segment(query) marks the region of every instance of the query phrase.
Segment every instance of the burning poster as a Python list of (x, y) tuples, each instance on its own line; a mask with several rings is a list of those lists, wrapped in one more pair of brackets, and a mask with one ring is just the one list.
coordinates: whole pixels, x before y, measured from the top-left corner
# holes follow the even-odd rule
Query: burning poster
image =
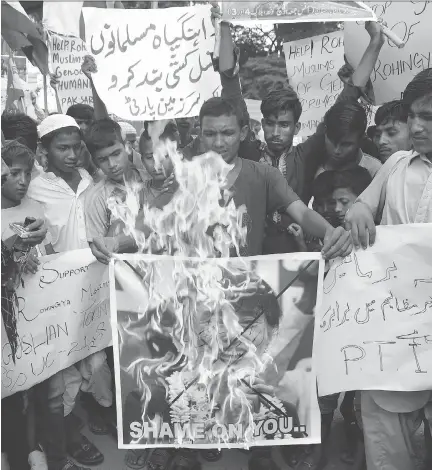
[(116, 377), (119, 448), (174, 447), (220, 448), (315, 443), (320, 441), (320, 421), (316, 393), (316, 378), (311, 364), (313, 335), (313, 319), (317, 295), (319, 254), (305, 253), (251, 258), (211, 259), (140, 255), (122, 255), (112, 261), (110, 268), (112, 317)]

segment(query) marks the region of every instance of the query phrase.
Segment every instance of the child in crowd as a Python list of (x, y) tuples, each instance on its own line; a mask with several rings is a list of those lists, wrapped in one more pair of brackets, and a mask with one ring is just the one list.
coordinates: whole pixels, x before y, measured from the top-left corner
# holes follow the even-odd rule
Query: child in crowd
[[(27, 198), (26, 194), (30, 183), (35, 157), (34, 153), (26, 146), (16, 141), (9, 141), (2, 149), (2, 158), (10, 170), (1, 188), (1, 217), (2, 227), (1, 234), (2, 244), (13, 253), (20, 270), (35, 273), (38, 267), (38, 263), (36, 248), (32, 248), (31, 252), (21, 252), (22, 247), (22, 239), (11, 230), (10, 223), (16, 223), (23, 224), (27, 217), (44, 220), (43, 208), (40, 204)], [(18, 429), (24, 425), (27, 427), (27, 432), (20, 428), (20, 441), (25, 445), (19, 448), (21, 464), (10, 447), (16, 445), (13, 441), (15, 434), (11, 434), (11, 440), (7, 438), (2, 446), (9, 454), (9, 463), (12, 469), (28, 468), (25, 461), (27, 457), (23, 449), (28, 448), (28, 460), (31, 470), (48, 470), (46, 459), (39, 446), (36, 436), (35, 407), (33, 388), (17, 396), (10, 397), (6, 411), (2, 406), (6, 417), (10, 417), (14, 422), (4, 422), (4, 429), (8, 429), (8, 434), (11, 429)], [(39, 253), (44, 254), (54, 253), (47, 237), (42, 242), (38, 247)], [(19, 402), (20, 396), (25, 399), (18, 416), (10, 416), (14, 409), (14, 403)], [(11, 325), (6, 316), (3, 320), (5, 325), (5, 332), (10, 339), (11, 333), (10, 329)], [(2, 289), (2, 306), (4, 293)]]
[(379, 158), (383, 164), (393, 154), (399, 151), (410, 150), (412, 146), (407, 122), (408, 118), (408, 111), (401, 100), (396, 100), (383, 104), (377, 111), (375, 115), (375, 129), (373, 139), (379, 151)]
[[(352, 206), (359, 195), (368, 187), (372, 180), (371, 176), (365, 168), (358, 166), (349, 170), (341, 171), (326, 171), (322, 173), (314, 180), (312, 193), (314, 198), (313, 208), (327, 220), (335, 226), (343, 225), (346, 213)], [(318, 398), (320, 407), (322, 424), (321, 428), (322, 444), (304, 449), (305, 453), (295, 458), (299, 460), (298, 468), (311, 468), (315, 470), (320, 470), (324, 468), (328, 460), (327, 449), (334, 413), (338, 406), (340, 393)], [(349, 464), (354, 463), (358, 439), (360, 434), (354, 409), (354, 402), (355, 392), (346, 392), (340, 408), (344, 421), (346, 441), (346, 446), (341, 455), (341, 460)], [(304, 238), (302, 229), (298, 225), (289, 227), (295, 235), (300, 251), (321, 251), (321, 245), (320, 240)]]
[[(88, 248), (84, 216), (84, 200), (86, 192), (92, 184), (92, 179), (86, 170), (77, 167), (82, 138), (80, 128), (72, 117), (58, 114), (47, 117), (38, 128), (41, 144), (41, 149), (46, 162), (46, 171), (42, 173), (30, 183), (28, 197), (42, 204), (47, 225), (51, 234), (53, 247), (56, 252), (60, 252)], [(94, 465), (103, 462), (103, 456), (89, 440), (79, 433), (72, 411), (80, 388), (90, 392), (97, 389), (99, 403), (106, 407), (112, 404), (111, 377), (104, 352), (99, 352), (88, 357), (79, 363), (78, 367), (72, 366), (56, 374), (48, 380), (44, 392), (48, 398), (49, 415), (58, 417), (56, 423), (51, 427), (44, 446), (50, 470), (74, 469), (79, 468), (68, 459), (67, 452), (80, 463)]]
[(70, 116), (75, 119), (76, 122), (84, 134), (88, 129), (94, 119), (94, 110), (91, 106), (86, 104), (79, 103), (71, 106), (67, 109), (66, 115)]

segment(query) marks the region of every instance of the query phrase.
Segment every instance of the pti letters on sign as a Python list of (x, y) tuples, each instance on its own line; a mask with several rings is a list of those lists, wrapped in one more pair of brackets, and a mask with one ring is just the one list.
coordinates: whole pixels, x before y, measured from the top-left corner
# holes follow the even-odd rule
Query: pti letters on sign
[[(388, 2), (366, 2), (374, 11), (377, 17), (383, 19), (389, 28), (393, 31), (406, 43), (404, 48), (399, 49), (387, 39), (381, 51), (371, 76), (375, 97), (375, 104), (379, 105), (389, 101), (401, 98), (401, 94), (409, 82), (421, 71), (432, 66), (431, 56), (432, 52), (431, 42), (432, 2), (424, 1), (403, 2)], [(362, 24), (348, 23), (345, 26), (345, 49), (348, 60), (353, 66), (357, 66), (369, 42), (369, 37)]]
[(314, 358), (318, 377), (318, 391), (321, 396), (343, 391), (358, 390), (419, 391), (432, 389), (432, 247), (430, 242), (432, 235), (432, 224), (378, 227), (377, 240), (373, 248), (354, 252), (346, 258), (334, 262), (323, 281), (323, 300), (315, 322)]
[(81, 72), (81, 65), (87, 52), (85, 43), (79, 38), (61, 36), (53, 33), (49, 35), (50, 53), (50, 57), (52, 72), (59, 77), (59, 82), (57, 86), (57, 92), (59, 99), (62, 113), (66, 113), (67, 109), (71, 106), (78, 103), (83, 104), (93, 105), (93, 98), (89, 79)]
[(300, 136), (312, 135), (323, 118), (325, 113), (335, 102), (344, 85), (338, 77), (338, 72), (344, 63), (344, 42), (342, 30), (336, 32), (295, 41), (284, 44), (284, 49), (287, 71), (290, 83), (296, 91), (301, 101), (302, 107), (301, 125)]
[(197, 116), (204, 101), (220, 93), (220, 77), (213, 69), (211, 54), (215, 45), (214, 28), (211, 22), (209, 5), (186, 8), (172, 8), (157, 10), (132, 10), (85, 8), (83, 12), (86, 28), (87, 48), (96, 60), (98, 71), (93, 77), (98, 92), (104, 102), (109, 103), (109, 111), (127, 120), (153, 120)]
[(24, 288), (17, 289), (18, 305), (16, 309), (17, 315), (18, 345), (15, 365), (12, 359), (11, 349), (4, 328), (2, 332), (2, 398), (27, 389), (84, 358), (108, 346), (111, 342), (108, 268), (95, 260), (89, 249), (41, 257), (38, 273), (24, 277)]

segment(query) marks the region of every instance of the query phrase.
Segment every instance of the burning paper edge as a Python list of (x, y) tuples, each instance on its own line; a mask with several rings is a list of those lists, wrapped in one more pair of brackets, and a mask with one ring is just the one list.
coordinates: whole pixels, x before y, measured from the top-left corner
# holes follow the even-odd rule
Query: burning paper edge
[[(111, 322), (113, 337), (115, 381), (116, 389), (117, 431), (118, 449), (180, 448), (203, 449), (248, 449), (252, 446), (271, 446), (275, 445), (273, 440), (256, 440), (251, 443), (237, 444), (218, 443), (214, 444), (192, 444), (180, 446), (160, 443), (152, 444), (123, 444), (123, 409), (120, 374), (119, 340), (117, 326), (117, 308), (115, 278), (115, 263), (119, 261), (146, 261), (150, 262), (166, 260), (173, 261), (186, 261), (222, 263), (231, 261), (242, 260), (249, 262), (258, 261), (269, 261), (273, 260), (285, 262), (290, 261), (319, 261), (318, 284), (316, 311), (320, 308), (322, 300), (323, 279), (325, 263), (320, 253), (296, 252), (298, 253), (266, 255), (241, 258), (193, 258), (182, 256), (131, 254), (122, 254), (116, 255), (111, 259), (109, 267)], [(310, 429), (308, 437), (293, 440), (278, 440), (276, 445), (294, 445), (319, 444), (321, 440), (320, 418), (317, 391), (315, 386), (315, 394), (311, 389), (310, 400)], [(312, 383), (316, 383), (316, 377), (313, 359), (313, 345), (311, 358), (312, 366), (311, 379)]]

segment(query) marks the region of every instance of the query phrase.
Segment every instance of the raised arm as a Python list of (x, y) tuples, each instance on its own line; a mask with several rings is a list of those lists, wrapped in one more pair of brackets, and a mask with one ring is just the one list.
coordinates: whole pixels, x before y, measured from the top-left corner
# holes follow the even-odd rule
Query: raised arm
[(95, 120), (101, 119), (109, 117), (107, 109), (104, 102), (103, 102), (98, 94), (93, 82), (92, 73), (97, 72), (97, 68), (95, 60), (93, 56), (87, 55), (84, 57), (84, 61), (81, 67), (83, 74), (89, 79), (92, 91), (94, 112)]

